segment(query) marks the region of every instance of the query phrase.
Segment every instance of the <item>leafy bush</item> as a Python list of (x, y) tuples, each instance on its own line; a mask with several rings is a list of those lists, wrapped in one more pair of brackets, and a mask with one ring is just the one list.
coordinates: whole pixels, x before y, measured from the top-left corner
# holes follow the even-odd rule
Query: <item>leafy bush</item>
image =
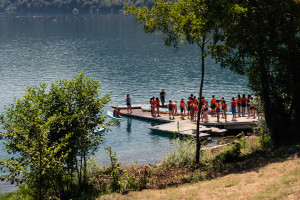
[(6, 148), (7, 153), (12, 157), (8, 159), (0, 159), (1, 170), (7, 170), (11, 173), (2, 177), (4, 179), (11, 182), (15, 182), (20, 186), (25, 185), (32, 197), (36, 199), (48, 199), (56, 197), (63, 199), (73, 198), (80, 195), (84, 191), (88, 190), (87, 177), (87, 161), (89, 156), (93, 155), (103, 141), (103, 135), (93, 133), (97, 126), (104, 123), (105, 118), (102, 114), (102, 109), (109, 101), (109, 94), (100, 99), (99, 82), (96, 80), (92, 80), (81, 73), (71, 81), (62, 80), (52, 83), (49, 88), (45, 83), (40, 84), (40, 87), (28, 87), (26, 92), (23, 97), (7, 107), (5, 115), (1, 115), (1, 122), (5, 130)]
[(181, 138), (176, 138), (172, 140), (173, 146), (171, 150), (164, 156), (162, 163), (167, 167), (179, 167), (192, 166), (195, 158), (195, 151), (196, 143), (194, 139), (189, 138), (179, 139)]
[(216, 160), (219, 160), (223, 162), (224, 163), (230, 163), (235, 161), (239, 161), (241, 157), (240, 158), (241, 154), (241, 145), (240, 143), (236, 143), (232, 146), (228, 147), (227, 151), (223, 153), (222, 153), (216, 157)]
[(260, 122), (259, 120), (254, 128), (254, 132), (259, 136), (259, 142), (262, 148), (265, 149), (273, 147), (273, 141), (272, 143), (271, 133), (269, 129), (264, 120), (261, 120)]

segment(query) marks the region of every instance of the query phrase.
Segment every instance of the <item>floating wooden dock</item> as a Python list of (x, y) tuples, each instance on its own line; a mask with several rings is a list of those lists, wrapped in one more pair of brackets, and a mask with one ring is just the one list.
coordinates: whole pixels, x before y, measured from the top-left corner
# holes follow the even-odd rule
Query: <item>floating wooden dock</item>
[[(147, 120), (155, 121), (165, 123), (160, 125), (149, 127), (150, 129), (164, 132), (174, 134), (174, 133), (182, 135), (191, 136), (195, 136), (196, 128), (196, 122), (193, 122), (185, 116), (185, 119), (181, 119), (179, 115), (170, 120), (168, 114), (160, 114), (160, 117), (153, 117), (150, 112), (146, 112), (141, 109), (132, 109), (132, 114), (128, 114), (126, 109), (121, 111), (120, 115), (130, 117)], [(224, 135), (226, 131), (236, 129), (249, 129), (256, 123), (257, 119), (251, 119), (253, 118), (248, 119), (245, 117), (238, 117), (236, 121), (231, 121), (233, 115), (227, 115), (227, 122), (222, 118), (220, 116), (220, 122), (216, 122), (216, 117), (209, 116), (209, 121), (205, 123), (200, 121), (200, 137), (205, 137), (209, 135), (213, 135), (217, 136)]]

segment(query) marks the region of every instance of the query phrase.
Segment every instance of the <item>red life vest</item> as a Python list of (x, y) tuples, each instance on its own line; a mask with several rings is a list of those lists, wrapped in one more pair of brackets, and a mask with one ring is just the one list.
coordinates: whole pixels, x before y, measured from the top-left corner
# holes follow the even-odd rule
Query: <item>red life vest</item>
[(233, 101), (232, 103), (232, 107), (236, 107), (236, 101)]
[(180, 104), (180, 108), (184, 108), (184, 104), (185, 105), (183, 100), (182, 102), (181, 100)]
[(216, 103), (216, 99), (214, 97), (211, 101), (212, 104), (215, 104)]

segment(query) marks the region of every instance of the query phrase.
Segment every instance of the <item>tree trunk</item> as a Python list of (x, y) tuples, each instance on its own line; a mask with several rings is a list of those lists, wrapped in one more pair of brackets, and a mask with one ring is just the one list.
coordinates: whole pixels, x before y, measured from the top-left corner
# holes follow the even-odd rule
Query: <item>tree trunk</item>
[(204, 78), (204, 59), (205, 57), (204, 52), (205, 42), (205, 38), (204, 36), (201, 44), (199, 44), (199, 45), (201, 49), (201, 69), (202, 73), (201, 76), (201, 80), (199, 92), (200, 102), (198, 110), (197, 124), (196, 129), (196, 164), (199, 164), (200, 162), (200, 150), (201, 146), (200, 135), (200, 116), (202, 105), (202, 94)]

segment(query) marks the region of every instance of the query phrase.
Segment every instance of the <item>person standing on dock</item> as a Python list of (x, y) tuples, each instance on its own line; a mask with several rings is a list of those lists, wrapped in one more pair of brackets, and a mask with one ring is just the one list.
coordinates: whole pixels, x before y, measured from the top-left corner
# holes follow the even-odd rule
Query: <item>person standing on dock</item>
[(210, 109), (211, 107), (211, 114), (214, 118), (215, 114), (216, 102), (216, 99), (214, 95), (212, 95), (211, 104)]
[(131, 100), (130, 95), (131, 94), (127, 94), (126, 100), (127, 110), (128, 114), (132, 114)]
[(241, 98), (240, 94), (238, 94), (237, 103), (238, 117), (241, 117)]
[(180, 103), (181, 117), (183, 120), (184, 118), (186, 105), (184, 101), (184, 99), (181, 99)]
[(156, 117), (155, 113), (155, 109), (156, 105), (155, 97), (152, 97), (150, 101), (151, 107), (151, 109), (152, 117)]
[(191, 106), (192, 102), (191, 97), (189, 97), (187, 103), (187, 115), (189, 120), (189, 116), (191, 115)]
[(217, 100), (216, 105), (216, 112), (217, 118), (217, 122), (219, 122), (220, 116), (220, 109), (221, 105), (220, 100)]
[(157, 113), (157, 117), (160, 117), (159, 106), (160, 106), (160, 102), (158, 97), (156, 97), (156, 105)]
[(208, 123), (209, 121), (208, 116), (208, 112), (209, 106), (207, 101), (205, 102), (204, 111), (204, 119), (205, 119), (204, 123)]
[(225, 99), (224, 98), (223, 96), (222, 99), (223, 99), (221, 105), (222, 103), (222, 116), (224, 113), (225, 122), (227, 122), (227, 104)]
[(166, 94), (164, 90), (164, 88), (162, 88), (160, 94), (160, 98), (162, 105), (162, 107), (164, 107), (165, 99)]
[(245, 94), (243, 94), (241, 99), (242, 113), (242, 117), (245, 117), (246, 103), (246, 99)]
[(174, 119), (173, 110), (174, 104), (173, 106), (172, 100), (169, 100), (168, 108), (169, 110), (169, 119)]
[(232, 97), (231, 104), (232, 117), (232, 121), (236, 121), (236, 101), (234, 97)]

